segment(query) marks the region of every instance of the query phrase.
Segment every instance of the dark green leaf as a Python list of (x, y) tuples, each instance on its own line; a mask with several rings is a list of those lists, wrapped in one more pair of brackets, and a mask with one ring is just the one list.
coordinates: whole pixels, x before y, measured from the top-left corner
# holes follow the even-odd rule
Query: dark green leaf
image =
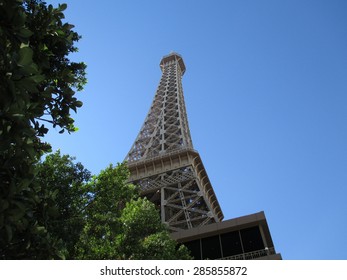
[(67, 4), (63, 3), (64, 4), (59, 4), (59, 9), (60, 11), (64, 11), (67, 7)]
[(45, 76), (43, 75), (36, 75), (29, 77), (37, 84), (41, 82), (45, 79)]
[(24, 66), (28, 65), (32, 63), (33, 51), (30, 47), (24, 47), (19, 50), (19, 60), (17, 64), (20, 66)]
[(29, 30), (26, 28), (22, 28), (19, 33), (20, 36), (24, 38), (28, 38), (33, 35), (33, 32)]
[(75, 104), (75, 106), (79, 108), (83, 106), (83, 102), (81, 101), (77, 101), (73, 104)]

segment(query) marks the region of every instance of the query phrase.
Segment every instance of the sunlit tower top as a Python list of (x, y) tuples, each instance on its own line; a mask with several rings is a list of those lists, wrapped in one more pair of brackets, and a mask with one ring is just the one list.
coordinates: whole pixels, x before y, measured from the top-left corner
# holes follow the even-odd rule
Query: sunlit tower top
[(182, 77), (186, 69), (182, 57), (176, 53), (172, 53), (162, 58), (160, 63), (160, 67), (162, 71), (162, 76), (155, 96), (149, 111), (142, 127), (135, 141), (126, 158), (129, 163), (142, 159), (147, 159), (183, 148), (193, 148), (187, 117), (186, 108), (184, 100), (182, 85)]

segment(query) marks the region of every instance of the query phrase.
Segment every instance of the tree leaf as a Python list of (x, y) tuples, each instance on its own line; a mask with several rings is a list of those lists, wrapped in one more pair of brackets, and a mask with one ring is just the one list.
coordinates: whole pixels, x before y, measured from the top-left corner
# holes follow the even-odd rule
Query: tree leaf
[(18, 66), (24, 66), (28, 65), (32, 63), (33, 51), (30, 47), (24, 47), (19, 50), (19, 61), (17, 63)]
[(45, 76), (43, 75), (35, 75), (30, 77), (34, 82), (38, 84), (38, 83), (42, 82), (45, 78)]
[(73, 104), (75, 104), (75, 106), (79, 108), (83, 106), (83, 102), (81, 101), (77, 101)]
[(64, 11), (67, 7), (67, 4), (65, 3), (61, 4), (59, 4), (59, 9), (60, 11)]
[(22, 28), (19, 32), (19, 35), (24, 38), (28, 38), (33, 35), (33, 32), (26, 28)]

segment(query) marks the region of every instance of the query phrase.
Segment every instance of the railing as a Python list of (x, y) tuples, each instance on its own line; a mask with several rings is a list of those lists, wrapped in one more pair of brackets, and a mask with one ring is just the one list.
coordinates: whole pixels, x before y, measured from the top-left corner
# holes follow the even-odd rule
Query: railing
[(130, 167), (135, 166), (139, 164), (143, 164), (149, 162), (162, 158), (168, 157), (175, 154), (179, 152), (191, 152), (198, 153), (197, 151), (192, 148), (188, 147), (184, 147), (180, 148), (177, 148), (168, 152), (163, 153), (163, 154), (152, 156), (147, 156), (144, 158), (143, 158), (136, 160), (128, 160), (128, 167)]
[(141, 187), (141, 191), (146, 191), (154, 189), (158, 189), (164, 186), (166, 186), (172, 184), (173, 184), (194, 178), (194, 174), (192, 172), (186, 173), (177, 173), (169, 177), (162, 179), (157, 177), (153, 179), (148, 179), (148, 184), (144, 186), (139, 183), (140, 187)]
[(272, 246), (271, 248), (267, 248), (260, 250), (250, 252), (242, 254), (230, 256), (222, 258), (220, 259), (223, 260), (250, 260), (259, 258), (264, 257), (270, 255), (276, 254), (275, 250)]

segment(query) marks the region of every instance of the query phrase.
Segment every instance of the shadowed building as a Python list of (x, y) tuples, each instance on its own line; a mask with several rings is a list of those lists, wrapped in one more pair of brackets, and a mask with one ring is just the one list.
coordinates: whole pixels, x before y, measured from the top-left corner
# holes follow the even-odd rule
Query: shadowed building
[(176, 53), (172, 53), (162, 58), (160, 64), (162, 76), (150, 109), (137, 137), (126, 158), (131, 174), (129, 181), (140, 187), (142, 195), (157, 205), (160, 210), (161, 219), (169, 228), (174, 239), (187, 245), (196, 259), (217, 259), (221, 258), (250, 259), (258, 258), (281, 259), (280, 255), (276, 254), (266, 220), (263, 212), (222, 222), (223, 214), (199, 154), (193, 147), (188, 122), (181, 80), (186, 69), (182, 57)]

